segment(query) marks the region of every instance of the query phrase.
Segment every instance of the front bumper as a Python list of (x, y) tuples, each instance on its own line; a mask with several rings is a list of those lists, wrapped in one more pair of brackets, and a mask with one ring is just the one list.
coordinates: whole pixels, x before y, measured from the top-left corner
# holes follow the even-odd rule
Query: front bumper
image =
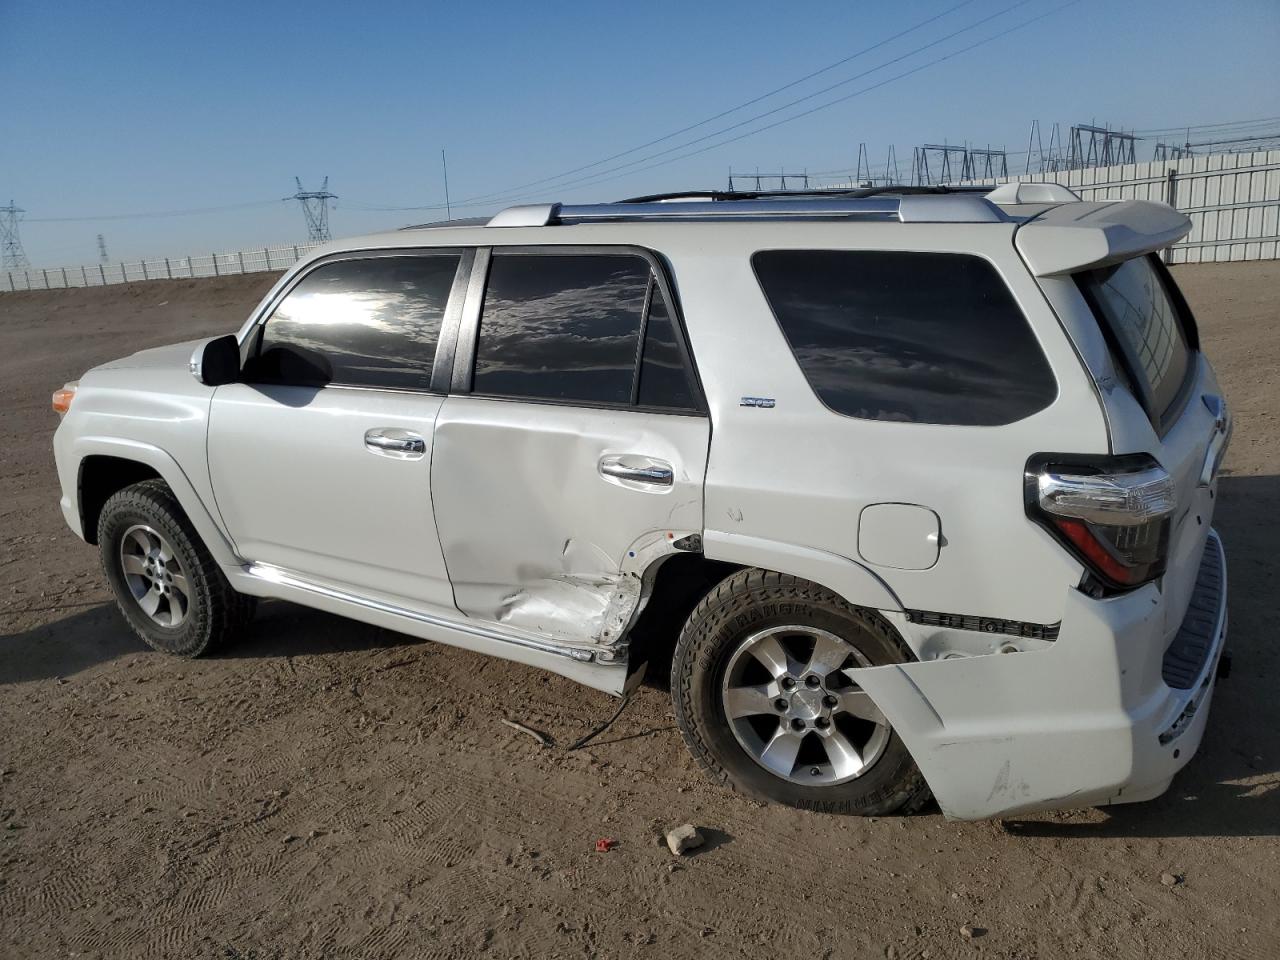
[(848, 671), (886, 715), (911, 752), (947, 817), (974, 819), (1064, 807), (1079, 807), (1144, 800), (1163, 794), (1176, 772), (1193, 757), (1203, 734), (1227, 627), (1225, 555), (1216, 533), (1210, 531), (1187, 613), (1173, 639), (1166, 630), (1161, 592), (1153, 583), (1120, 597), (1097, 601), (1073, 590), (1069, 596), (1058, 640), (1047, 650), (920, 662)]

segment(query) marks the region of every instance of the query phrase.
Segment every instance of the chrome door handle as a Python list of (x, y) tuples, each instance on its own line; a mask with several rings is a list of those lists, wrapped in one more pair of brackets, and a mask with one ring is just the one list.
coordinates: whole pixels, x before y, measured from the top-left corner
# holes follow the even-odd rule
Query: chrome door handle
[(658, 486), (671, 486), (675, 477), (671, 465), (665, 461), (641, 455), (612, 455), (603, 457), (599, 460), (599, 471), (605, 478), (617, 481)]
[(418, 459), (424, 456), (426, 451), (426, 442), (420, 435), (399, 428), (378, 428), (368, 430), (364, 436), (364, 445), (370, 452), (401, 459)]

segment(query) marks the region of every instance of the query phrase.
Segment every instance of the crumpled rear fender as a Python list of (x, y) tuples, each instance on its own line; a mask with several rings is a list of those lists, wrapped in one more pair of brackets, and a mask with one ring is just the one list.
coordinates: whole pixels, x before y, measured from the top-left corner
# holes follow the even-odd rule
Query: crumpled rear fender
[(1059, 639), (1049, 648), (1026, 652), (962, 657), (847, 670), (847, 675), (867, 692), (907, 746), (946, 815), (962, 820), (1066, 806), (1085, 806), (1118, 800), (1130, 784), (1146, 740), (1135, 737), (1158, 722), (1169, 693), (1159, 678), (1162, 621), (1158, 592), (1150, 585), (1115, 601), (1095, 601), (1076, 591), (1069, 591)]

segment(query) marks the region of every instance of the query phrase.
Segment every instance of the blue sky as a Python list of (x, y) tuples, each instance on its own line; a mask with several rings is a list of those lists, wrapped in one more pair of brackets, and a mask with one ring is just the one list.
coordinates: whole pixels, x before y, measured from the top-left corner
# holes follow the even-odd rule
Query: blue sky
[[(21, 236), (33, 265), (94, 263), (101, 231), (114, 259), (222, 251), (306, 239), (301, 211), (279, 199), (293, 192), (293, 176), (314, 188), (326, 174), (339, 199), (330, 219), (335, 236), (436, 219), (436, 210), (378, 210), (443, 202), (439, 151), (447, 147), (454, 215), (490, 212), (503, 202), (464, 203), (510, 190), (513, 199), (592, 200), (689, 187), (723, 186), (728, 170), (837, 171), (853, 167), (861, 140), (879, 165), (893, 143), (905, 176), (915, 144), (970, 141), (1025, 151), (1029, 125), (1094, 121), (1138, 130), (1280, 116), (1279, 0), (1131, 0), (987, 0), (878, 3), (599, 3), (304, 3), (0, 2), (0, 80), (6, 95), (0, 138), (0, 203), (12, 198), (27, 211)], [(511, 190), (628, 150), (750, 100), (942, 13), (935, 21), (752, 107), (569, 177)], [(619, 171), (619, 165), (679, 146), (869, 70), (866, 76), (765, 118)], [(717, 146), (722, 141), (886, 80), (884, 85), (770, 130)], [(893, 77), (1045, 14), (1043, 19), (900, 79)], [(239, 208), (180, 216), (133, 215), (232, 206)]]

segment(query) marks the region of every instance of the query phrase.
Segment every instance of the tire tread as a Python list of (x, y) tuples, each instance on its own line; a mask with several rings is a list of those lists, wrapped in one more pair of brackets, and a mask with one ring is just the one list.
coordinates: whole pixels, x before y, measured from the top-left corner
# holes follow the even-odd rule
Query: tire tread
[[(914, 660), (914, 655), (887, 621), (876, 613), (853, 605), (826, 588), (793, 575), (747, 567), (727, 577), (705, 596), (688, 618), (677, 642), (671, 675), (671, 691), (678, 727), (694, 759), (711, 780), (723, 786), (766, 803), (778, 801), (745, 784), (738, 782), (717, 759), (699, 724), (691, 722), (691, 705), (696, 695), (693, 670), (680, 668), (710, 643), (716, 629), (735, 615), (758, 603), (779, 600), (832, 609), (857, 620), (889, 642), (904, 662)], [(921, 773), (913, 764), (911, 773), (880, 812), (917, 813), (931, 800), (932, 795)]]

